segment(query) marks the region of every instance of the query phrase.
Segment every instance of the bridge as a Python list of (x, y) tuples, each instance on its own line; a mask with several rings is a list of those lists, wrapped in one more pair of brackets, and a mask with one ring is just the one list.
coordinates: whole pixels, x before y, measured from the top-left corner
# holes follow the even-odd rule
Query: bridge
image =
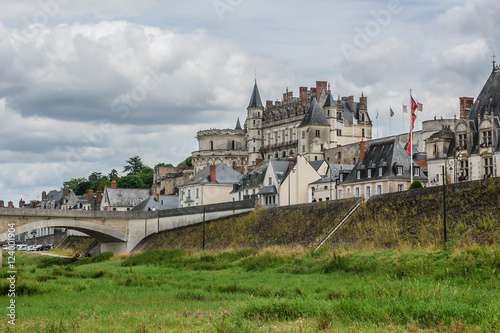
[(101, 242), (101, 252), (110, 251), (116, 254), (130, 252), (143, 239), (151, 234), (183, 227), (221, 218), (244, 213), (251, 211), (255, 208), (255, 200), (244, 200), (235, 202), (158, 211), (136, 212), (131, 211), (125, 212), (92, 211), (72, 210), (56, 210), (0, 208), (0, 242), (7, 242), (9, 233), (9, 227), (14, 225), (15, 236), (39, 228), (65, 228), (80, 231)]

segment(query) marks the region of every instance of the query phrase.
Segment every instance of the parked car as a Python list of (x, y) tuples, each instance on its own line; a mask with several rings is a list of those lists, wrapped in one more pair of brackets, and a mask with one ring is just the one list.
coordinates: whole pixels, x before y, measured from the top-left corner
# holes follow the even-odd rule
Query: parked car
[(50, 250), (53, 246), (53, 244), (44, 244), (41, 246), (41, 250), (39, 251), (46, 251)]
[(2, 248), (2, 250), (8, 251), (12, 251), (16, 249), (16, 247), (15, 246), (3, 245)]
[(23, 244), (18, 244), (16, 249), (19, 251), (26, 251), (26, 250), (28, 246), (29, 245)]
[(41, 249), (43, 245), (39, 244), (41, 245), (36, 245), (33, 250), (34, 251), (43, 251)]
[(26, 250), (27, 251), (32, 252), (30, 251), (34, 251), (35, 245), (29, 245)]

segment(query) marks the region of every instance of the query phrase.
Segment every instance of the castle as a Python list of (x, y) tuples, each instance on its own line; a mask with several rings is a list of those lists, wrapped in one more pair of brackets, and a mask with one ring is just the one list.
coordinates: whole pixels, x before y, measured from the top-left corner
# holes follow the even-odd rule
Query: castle
[(285, 91), (281, 101), (266, 100), (265, 107), (262, 103), (257, 83), (255, 82), (247, 110), (247, 118), (243, 129), (238, 118), (235, 129), (216, 129), (202, 130), (197, 133), (198, 150), (192, 153), (192, 163), (196, 174), (208, 165), (222, 162), (243, 174), (253, 169), (262, 159), (273, 159), (292, 156), (301, 155), (310, 161), (324, 159), (324, 153), (327, 149), (371, 139), (372, 135), (372, 122), (368, 113), (367, 104), (367, 97), (361, 96), (356, 103), (353, 96), (334, 99), (327, 81), (316, 81), (316, 88), (299, 87), (299, 97), (294, 97), (293, 92)]

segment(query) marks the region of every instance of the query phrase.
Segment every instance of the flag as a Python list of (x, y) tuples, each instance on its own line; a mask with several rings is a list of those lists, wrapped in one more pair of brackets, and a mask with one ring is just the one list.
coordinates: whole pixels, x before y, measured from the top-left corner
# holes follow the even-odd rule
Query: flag
[(415, 113), (415, 112), (418, 108), (418, 104), (414, 101), (413, 97), (411, 95), (411, 124), (409, 138), (409, 143), (407, 147), (407, 152), (410, 156), (411, 155), (412, 149), (412, 140), (414, 125), (414, 123), (417, 117)]
[(422, 103), (418, 103), (417, 101), (417, 106), (418, 104), (417, 109), (417, 110), (422, 112), (423, 110), (423, 104)]
[(391, 107), (390, 110), (390, 116), (393, 117), (394, 115), (394, 113)]
[(403, 104), (403, 113), (407, 113), (408, 111), (407, 110), (407, 106)]
[(378, 119), (379, 113), (377, 109), (376, 119)]

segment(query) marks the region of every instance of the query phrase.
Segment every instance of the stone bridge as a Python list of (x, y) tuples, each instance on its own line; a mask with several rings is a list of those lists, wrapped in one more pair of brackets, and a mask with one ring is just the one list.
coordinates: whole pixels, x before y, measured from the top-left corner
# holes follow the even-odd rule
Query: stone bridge
[(82, 211), (78, 210), (53, 210), (31, 209), (0, 208), (0, 242), (8, 241), (8, 233), (9, 225), (13, 224), (16, 235), (38, 228), (65, 228), (80, 231), (102, 242), (101, 251), (111, 251), (115, 253), (128, 253), (144, 238), (154, 233), (178, 228), (203, 222), (251, 211), (255, 208), (255, 200), (246, 200), (236, 202), (159, 211), (135, 212)]

